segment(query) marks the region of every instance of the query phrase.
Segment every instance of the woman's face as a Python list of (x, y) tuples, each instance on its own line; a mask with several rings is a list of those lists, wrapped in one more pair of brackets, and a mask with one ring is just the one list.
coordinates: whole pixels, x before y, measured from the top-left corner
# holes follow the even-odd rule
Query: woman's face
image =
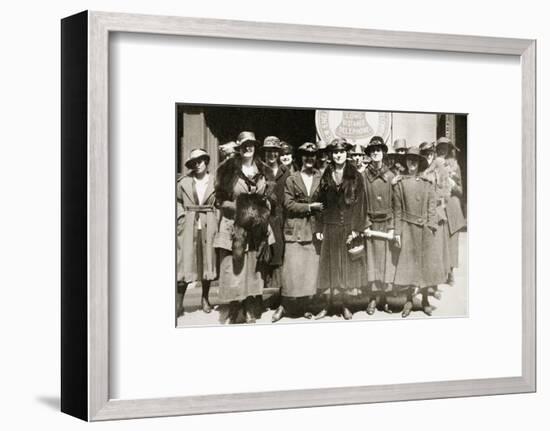
[(265, 162), (271, 165), (277, 163), (278, 161), (279, 152), (276, 150), (266, 150), (265, 153)]
[(205, 172), (207, 168), (207, 164), (205, 159), (204, 158), (200, 158), (190, 162), (189, 167), (190, 171), (191, 169), (194, 174), (201, 174)]
[(418, 160), (409, 158), (407, 158), (406, 163), (408, 171), (411, 174), (416, 174), (418, 170), (419, 163)]
[(358, 168), (362, 166), (364, 159), (364, 155), (362, 154), (353, 154), (352, 156), (352, 160), (353, 160), (356, 167)]
[(244, 142), (240, 147), (240, 153), (243, 158), (251, 158), (254, 156), (255, 148), (255, 144), (251, 142)]
[(425, 156), (427, 160), (429, 165), (432, 163), (435, 157), (435, 153), (432, 151), (430, 151), (426, 153)]
[(404, 148), (400, 148), (396, 150), (395, 153), (400, 154), (404, 154), (406, 153), (406, 149)]
[(307, 154), (302, 156), (302, 164), (303, 168), (310, 169), (314, 167), (316, 159), (316, 156), (311, 154)]
[(288, 166), (292, 164), (293, 158), (292, 154), (288, 153), (289, 154), (282, 154), (280, 157), (280, 161), (283, 165)]
[(338, 165), (340, 165), (344, 164), (347, 158), (347, 152), (344, 150), (336, 150), (332, 152), (332, 158), (334, 162)]
[(383, 158), (383, 153), (382, 148), (376, 147), (374, 147), (370, 152), (369, 157), (375, 162), (381, 162)]

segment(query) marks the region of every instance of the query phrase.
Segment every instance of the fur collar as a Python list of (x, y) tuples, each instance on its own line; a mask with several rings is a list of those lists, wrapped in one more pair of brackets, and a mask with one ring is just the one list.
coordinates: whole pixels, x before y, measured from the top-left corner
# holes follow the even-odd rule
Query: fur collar
[(334, 164), (329, 164), (322, 175), (320, 189), (322, 193), (326, 193), (330, 191), (336, 192), (343, 191), (344, 196), (344, 200), (347, 205), (351, 205), (357, 201), (359, 192), (358, 189), (362, 181), (361, 176), (357, 170), (350, 162), (346, 162), (344, 167), (342, 183), (338, 186), (333, 179), (333, 172), (335, 171)]
[(366, 176), (369, 182), (373, 182), (376, 178), (380, 178), (384, 181), (387, 182), (389, 179), (387, 173), (390, 169), (384, 164), (383, 163), (380, 169), (375, 168), (371, 163), (367, 167), (366, 172)]

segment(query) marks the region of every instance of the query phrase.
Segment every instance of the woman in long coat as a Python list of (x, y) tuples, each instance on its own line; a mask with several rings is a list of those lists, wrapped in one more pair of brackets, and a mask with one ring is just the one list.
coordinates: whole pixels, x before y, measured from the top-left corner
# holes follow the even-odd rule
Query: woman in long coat
[(371, 161), (364, 173), (367, 199), (366, 209), (368, 217), (372, 224), (369, 230), (365, 231), (366, 241), (367, 279), (369, 283), (369, 300), (366, 312), (370, 315), (374, 314), (378, 304), (384, 305), (384, 311), (391, 312), (386, 300), (386, 294), (392, 290), (395, 273), (396, 255), (392, 240), (377, 238), (370, 235), (371, 230), (392, 234), (394, 230), (393, 191), (392, 182), (395, 176), (383, 162), (386, 153), (388, 148), (381, 137), (375, 135), (364, 150)]
[(201, 281), (202, 287), (201, 307), (204, 312), (210, 313), (212, 309), (208, 298), (211, 280), (216, 279), (216, 255), (214, 250), (213, 243), (217, 230), (218, 220), (217, 211), (215, 207), (214, 180), (213, 176), (208, 173), (207, 168), (210, 158), (208, 154), (202, 149), (194, 149), (185, 163), (190, 172), (187, 176), (181, 177), (177, 184), (176, 192), (177, 198), (177, 274), (178, 286), (182, 305), (187, 286), (192, 282)]
[(214, 245), (220, 252), (220, 299), (230, 303), (229, 322), (236, 323), (240, 310), (244, 311), (246, 323), (255, 323), (254, 298), (263, 294), (264, 280), (264, 265), (269, 262), (269, 247), (274, 241), (269, 225), (270, 205), (267, 199), (269, 192), (265, 176), (262, 169), (263, 164), (255, 159), (258, 143), (253, 132), (240, 132), (237, 142), (239, 155), (225, 163), (222, 169), (218, 169), (216, 183), (216, 202), (221, 211), (219, 228)]
[(349, 307), (349, 295), (352, 290), (360, 289), (366, 285), (366, 266), (364, 258), (352, 259), (348, 250), (348, 245), (354, 240), (370, 225), (365, 212), (365, 199), (364, 180), (352, 163), (347, 161), (347, 150), (351, 147), (345, 139), (337, 138), (329, 146), (331, 161), (321, 178), (320, 191), (320, 200), (325, 208), (320, 216), (320, 223), (317, 223), (317, 237), (322, 240), (319, 277), (319, 292), (327, 295), (325, 307), (317, 314), (316, 319), (325, 317), (336, 293), (342, 296), (342, 315), (347, 321), (353, 317)]
[(304, 143), (298, 150), (298, 156), (301, 160), (301, 170), (288, 177), (285, 183), (284, 196), (284, 208), (285, 212), (284, 235), (286, 246), (282, 271), (282, 277), (281, 304), (272, 316), (273, 323), (279, 320), (290, 310), (300, 309), (302, 314), (306, 317), (311, 317), (311, 300), (317, 291), (319, 262), (319, 257), (315, 244), (316, 240), (314, 236), (315, 216), (323, 209), (323, 205), (319, 201), (319, 188), (321, 176), (319, 172), (315, 167), (317, 147), (312, 143)]
[[(412, 147), (405, 157), (408, 174), (398, 177), (394, 187), (393, 199), (394, 203), (395, 227), (395, 237), (397, 245), (401, 249), (397, 261), (394, 284), (405, 289), (407, 296), (407, 301), (404, 306), (402, 316), (407, 317), (412, 310), (412, 297), (419, 289), (428, 285), (426, 281), (430, 279), (430, 261), (429, 252), (433, 243), (433, 237), (437, 229), (437, 223), (435, 209), (434, 188), (432, 182), (421, 174), (428, 166), (427, 160), (421, 155), (418, 147)], [(423, 309), (427, 314), (431, 314), (431, 309), (427, 301), (427, 296), (423, 296)]]

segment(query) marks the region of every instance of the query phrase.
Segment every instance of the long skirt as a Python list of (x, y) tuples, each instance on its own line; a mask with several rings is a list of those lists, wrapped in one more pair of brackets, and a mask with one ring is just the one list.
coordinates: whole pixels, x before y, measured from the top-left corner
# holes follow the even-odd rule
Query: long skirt
[(424, 276), (424, 286), (436, 286), (446, 282), (450, 266), (449, 248), (448, 239), (448, 231), (447, 222), (439, 224), (435, 233), (427, 232), (425, 242), (425, 250), (423, 258)]
[[(365, 238), (367, 270), (367, 280), (370, 282), (393, 283), (395, 275), (395, 266), (397, 262), (397, 254), (392, 243), (387, 240), (376, 238)], [(388, 221), (373, 222), (370, 228), (372, 230), (386, 232), (388, 231)]]
[(287, 242), (285, 251), (284, 262), (282, 269), (282, 286), (281, 295), (285, 297), (297, 298), (307, 296), (312, 296), (316, 293), (318, 284), (319, 261), (319, 257), (312, 242), (305, 243), (293, 242)]
[(346, 240), (351, 231), (351, 225), (342, 225), (324, 224), (323, 239), (321, 248), (319, 278), (319, 291), (322, 293), (328, 293), (332, 294), (342, 292), (348, 294), (367, 285), (366, 262), (366, 258), (364, 257), (352, 260), (348, 252), (346, 244)]
[(240, 301), (245, 299), (249, 296), (255, 296), (263, 294), (264, 283), (261, 272), (257, 270), (257, 251), (254, 250), (248, 251), (244, 254), (242, 267), (238, 271), (233, 264), (233, 257), (232, 252), (224, 249), (220, 249), (220, 272), (219, 285), (220, 283), (219, 294), (220, 300), (225, 302), (234, 301)]
[(405, 222), (402, 227), (401, 240), (401, 249), (397, 263), (394, 282), (396, 285), (403, 286), (411, 285), (420, 287), (424, 287), (436, 285), (444, 283), (446, 279), (446, 271), (442, 260), (444, 231), (440, 225), (434, 234), (427, 226), (419, 226), (411, 223)]
[(449, 247), (450, 268), (458, 268), (459, 264), (459, 238), (460, 230), (449, 236)]

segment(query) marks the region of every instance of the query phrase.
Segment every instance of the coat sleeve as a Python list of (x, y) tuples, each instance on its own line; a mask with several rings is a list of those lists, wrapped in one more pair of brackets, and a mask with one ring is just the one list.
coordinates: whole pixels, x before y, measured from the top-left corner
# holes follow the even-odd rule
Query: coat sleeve
[(403, 213), (402, 202), (402, 186), (400, 181), (397, 181), (393, 186), (393, 191), (392, 196), (394, 216), (394, 235), (401, 235), (402, 227), (402, 217)]
[(430, 185), (426, 188), (428, 189), (427, 208), (427, 226), (431, 229), (435, 231), (438, 225), (438, 221), (436, 211), (436, 202), (434, 188)]
[(177, 209), (176, 213), (177, 217), (177, 222), (178, 226), (183, 223), (185, 216), (185, 214), (183, 202), (183, 193), (181, 188), (178, 183), (177, 188), (176, 196), (177, 198)]
[(357, 200), (352, 206), (352, 230), (356, 232), (362, 232), (368, 227), (372, 224), (369, 219), (367, 214), (366, 197), (365, 185), (361, 177), (358, 177), (356, 181), (357, 181), (357, 187), (358, 191)]
[(284, 193), (284, 208), (286, 212), (290, 215), (308, 215), (310, 212), (309, 203), (297, 202), (295, 198), (295, 193), (293, 181), (291, 177), (288, 177), (285, 182)]

